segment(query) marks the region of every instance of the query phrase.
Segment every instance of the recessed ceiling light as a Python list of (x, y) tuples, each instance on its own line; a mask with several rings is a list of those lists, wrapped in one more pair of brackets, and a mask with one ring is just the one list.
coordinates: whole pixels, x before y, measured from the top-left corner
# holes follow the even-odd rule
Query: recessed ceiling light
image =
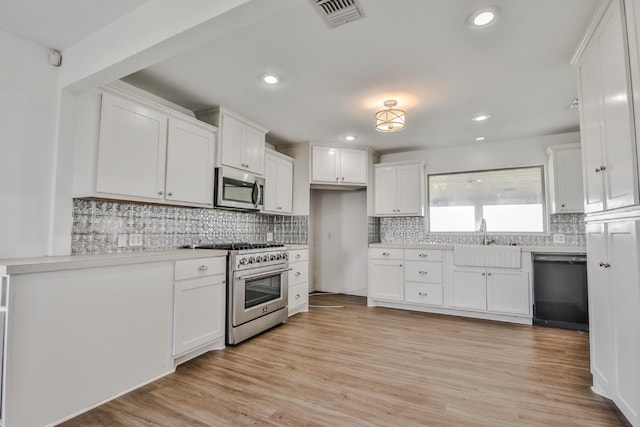
[(487, 138), (485, 137), (476, 137), (475, 140), (478, 141), (483, 141)]
[(358, 136), (352, 135), (347, 135), (343, 138), (347, 141), (353, 141), (358, 138), (356, 137)]
[(262, 78), (263, 82), (269, 85), (274, 85), (279, 83), (280, 82), (280, 78), (277, 75), (273, 74), (266, 74), (262, 76)]
[(498, 8), (494, 7), (487, 7), (476, 11), (470, 15), (467, 19), (468, 25), (472, 28), (483, 28), (495, 22), (498, 16)]
[(488, 115), (486, 115), (482, 114), (484, 115), (479, 115), (473, 118), (472, 120), (477, 121), (477, 122), (484, 121), (490, 118), (492, 116)]

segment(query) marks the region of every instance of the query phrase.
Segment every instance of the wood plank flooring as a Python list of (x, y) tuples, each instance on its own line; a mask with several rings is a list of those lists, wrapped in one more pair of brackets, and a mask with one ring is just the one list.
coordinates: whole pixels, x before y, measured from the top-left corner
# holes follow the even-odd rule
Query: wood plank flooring
[(617, 426), (628, 424), (611, 403), (590, 390), (588, 337), (586, 333), (378, 308), (367, 308), (365, 298), (335, 295), (311, 296), (310, 303), (316, 305), (344, 305), (344, 308), (311, 307), (310, 312), (293, 316), (287, 323), (238, 346), (206, 354), (178, 367), (175, 373), (66, 422), (62, 426), (224, 426), (228, 425), (317, 426)]

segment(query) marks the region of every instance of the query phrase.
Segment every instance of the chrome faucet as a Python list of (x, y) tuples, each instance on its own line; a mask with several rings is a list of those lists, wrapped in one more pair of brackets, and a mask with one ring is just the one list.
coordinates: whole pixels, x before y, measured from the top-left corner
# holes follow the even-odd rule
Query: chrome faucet
[(487, 237), (487, 227), (486, 220), (483, 218), (482, 218), (480, 223), (480, 227), (479, 231), (483, 233), (483, 245), (487, 245), (488, 244)]

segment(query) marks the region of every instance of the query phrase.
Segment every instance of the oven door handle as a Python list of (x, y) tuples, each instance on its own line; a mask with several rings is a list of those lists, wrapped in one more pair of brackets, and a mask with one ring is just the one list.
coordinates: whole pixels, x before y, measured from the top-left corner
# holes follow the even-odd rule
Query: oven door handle
[(241, 280), (252, 280), (272, 276), (286, 272), (291, 270), (294, 268), (285, 268), (287, 269), (282, 269), (270, 271), (268, 272), (255, 274), (251, 275), (241, 276), (237, 277)]

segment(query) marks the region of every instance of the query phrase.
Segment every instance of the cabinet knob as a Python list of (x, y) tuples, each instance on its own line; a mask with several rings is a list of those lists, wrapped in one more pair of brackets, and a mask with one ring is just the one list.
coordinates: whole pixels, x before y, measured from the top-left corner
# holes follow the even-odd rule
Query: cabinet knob
[(493, 274), (491, 273), (487, 273), (487, 276), (491, 276)]
[(419, 257), (426, 257), (429, 255), (425, 253), (421, 253), (420, 252)]
[(343, 177), (342, 176), (341, 181), (344, 182), (345, 178)]
[(298, 259), (302, 256), (300, 254), (296, 254), (295, 257), (297, 259)]
[(208, 270), (208, 266), (206, 265), (202, 265), (198, 267), (198, 270), (201, 271), (206, 271)]
[(563, 204), (560, 206), (564, 208), (565, 206), (565, 204)]
[(278, 210), (282, 210), (282, 207), (278, 206), (275, 208)]
[(383, 252), (382, 255), (384, 256), (388, 256), (391, 254), (387, 252)]
[(296, 294), (295, 297), (295, 299), (298, 299), (302, 296), (300, 294)]
[(603, 165), (601, 165), (601, 166), (595, 169), (596, 174), (597, 173), (602, 172), (606, 170), (606, 167)]
[(158, 195), (163, 195), (163, 191), (158, 191)]
[(423, 270), (421, 270), (420, 269), (419, 274), (425, 275), (429, 273), (428, 272)]
[(426, 292), (419, 292), (418, 295), (421, 296), (428, 296), (428, 293)]
[(482, 276), (486, 276), (486, 273), (481, 273)]
[(173, 194), (174, 193), (170, 192), (167, 194), (169, 197), (173, 196)]
[(295, 275), (297, 277), (299, 277), (301, 273), (300, 272), (296, 272)]
[(336, 182), (339, 182), (339, 177), (336, 177)]

